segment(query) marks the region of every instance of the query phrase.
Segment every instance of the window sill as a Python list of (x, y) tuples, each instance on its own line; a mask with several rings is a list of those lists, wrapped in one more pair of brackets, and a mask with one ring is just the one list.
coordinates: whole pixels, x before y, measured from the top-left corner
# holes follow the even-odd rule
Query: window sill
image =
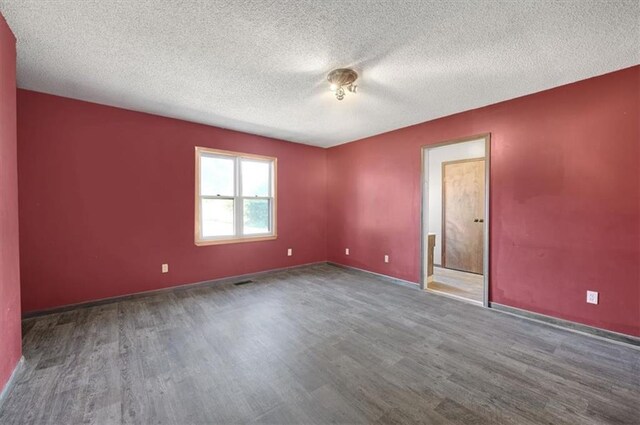
[(220, 239), (212, 240), (196, 240), (195, 243), (196, 246), (202, 246), (217, 245), (239, 243), (252, 242), (273, 240), (277, 239), (277, 235), (268, 235), (266, 236), (247, 237), (239, 238)]

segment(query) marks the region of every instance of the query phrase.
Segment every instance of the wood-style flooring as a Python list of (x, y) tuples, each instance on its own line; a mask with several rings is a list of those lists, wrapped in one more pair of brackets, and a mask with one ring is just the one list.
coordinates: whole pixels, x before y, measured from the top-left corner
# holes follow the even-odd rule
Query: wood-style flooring
[(175, 291), (29, 319), (23, 322), (25, 367), (0, 408), (0, 424), (336, 424), (602, 424), (640, 424), (640, 351), (634, 348), (540, 324), (448, 298), (394, 284), (368, 274), (327, 265), (318, 265), (271, 274), (244, 285), (221, 284)]
[(468, 299), (482, 303), (484, 294), (484, 281), (482, 275), (476, 274), (434, 266), (434, 270), (433, 281), (428, 284), (429, 289)]

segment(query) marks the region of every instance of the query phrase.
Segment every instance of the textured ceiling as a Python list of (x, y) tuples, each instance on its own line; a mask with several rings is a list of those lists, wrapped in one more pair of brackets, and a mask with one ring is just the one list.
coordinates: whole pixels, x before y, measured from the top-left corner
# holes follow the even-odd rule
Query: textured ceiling
[[(406, 1), (332, 0), (291, 1), (273, 0), (253, 1), (67, 0), (0, 0), (0, 10), (18, 38), (18, 85), (24, 88), (319, 146), (331, 146), (598, 75), (640, 63), (640, 1), (546, 1)], [(360, 73), (359, 92), (339, 103), (328, 89), (325, 74), (335, 67), (353, 67)]]

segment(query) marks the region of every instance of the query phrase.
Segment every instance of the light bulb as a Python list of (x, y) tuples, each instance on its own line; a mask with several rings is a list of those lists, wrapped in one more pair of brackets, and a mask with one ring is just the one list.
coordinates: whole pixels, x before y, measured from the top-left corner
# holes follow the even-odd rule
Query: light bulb
[(338, 88), (339, 87), (335, 84), (333, 82), (330, 86), (330, 90), (332, 91), (336, 91)]

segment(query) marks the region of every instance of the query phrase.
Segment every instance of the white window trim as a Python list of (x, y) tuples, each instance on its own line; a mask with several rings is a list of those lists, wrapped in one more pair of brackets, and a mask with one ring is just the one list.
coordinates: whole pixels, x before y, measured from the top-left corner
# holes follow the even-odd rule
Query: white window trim
[[(277, 158), (201, 147), (195, 147), (195, 232), (194, 237), (195, 245), (200, 246), (271, 240), (277, 239)], [(200, 196), (200, 160), (203, 155), (215, 157), (234, 158), (235, 181), (234, 196)], [(201, 217), (202, 199), (229, 199), (234, 200), (234, 236), (208, 237), (203, 237), (201, 233)], [(242, 160), (267, 161), (271, 162), (270, 173), (271, 187), (271, 197), (247, 197), (241, 196), (241, 176), (240, 165)], [(246, 199), (263, 199), (270, 200), (272, 204), (270, 209), (271, 219), (271, 232), (267, 233), (246, 235), (241, 234), (243, 223), (242, 207), (238, 205)]]

